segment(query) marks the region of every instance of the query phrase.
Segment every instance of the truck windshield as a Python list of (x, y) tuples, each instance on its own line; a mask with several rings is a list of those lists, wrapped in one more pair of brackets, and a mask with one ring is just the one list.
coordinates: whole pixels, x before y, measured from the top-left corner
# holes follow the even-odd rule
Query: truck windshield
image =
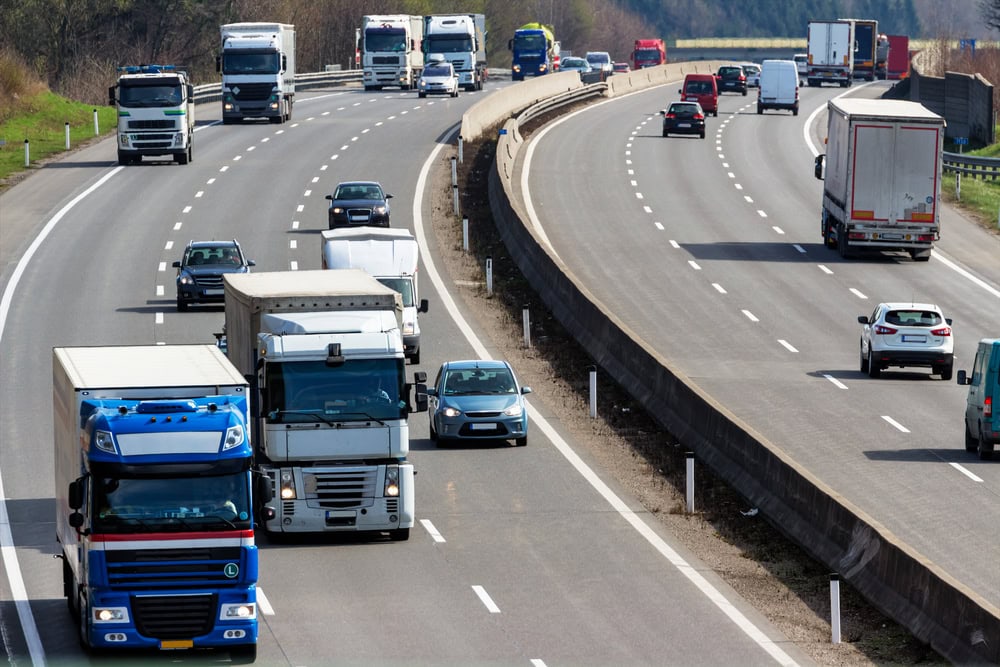
[(135, 108), (142, 107), (175, 107), (181, 104), (183, 100), (183, 93), (180, 85), (130, 85), (121, 83), (119, 93), (119, 106)]
[(366, 29), (364, 45), (367, 52), (405, 52), (407, 44), (406, 35), (403, 29), (392, 28)]
[(659, 50), (651, 48), (644, 48), (635, 50), (635, 60), (640, 61), (659, 61), (660, 57), (660, 53)]
[[(403, 307), (410, 307), (415, 305), (412, 281), (410, 278), (402, 277), (380, 277), (376, 279), (382, 284), (392, 289), (401, 294)], [(425, 68), (424, 74), (427, 75), (427, 69)]]
[(292, 361), (268, 363), (266, 372), (265, 413), (271, 423), (306, 423), (376, 419), (400, 419), (406, 415), (404, 359), (349, 359), (339, 366), (327, 366), (325, 361)]
[(425, 38), (424, 52), (428, 54), (433, 53), (468, 53), (472, 51), (472, 41), (470, 37), (466, 35), (457, 35), (453, 36), (438, 36)]
[(275, 74), (280, 72), (281, 59), (277, 52), (245, 51), (231, 51), (223, 53), (223, 61), (222, 68), (224, 74)]
[(95, 473), (92, 479), (93, 515), (92, 530), (96, 533), (133, 533), (199, 531), (218, 531), (250, 528), (252, 521), (247, 473), (243, 471), (224, 475), (199, 475), (160, 477), (129, 477)]
[(516, 35), (513, 42), (513, 50), (518, 51), (541, 51), (546, 49), (546, 39), (544, 35), (538, 34), (530, 34), (526, 35)]

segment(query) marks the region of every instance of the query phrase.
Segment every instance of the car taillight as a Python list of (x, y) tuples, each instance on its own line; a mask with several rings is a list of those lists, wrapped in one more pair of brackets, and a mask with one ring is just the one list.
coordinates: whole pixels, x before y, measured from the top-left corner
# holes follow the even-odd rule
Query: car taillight
[(673, 119), (676, 118), (675, 114), (673, 113), (667, 113), (665, 116), (665, 118)]
[(873, 328), (875, 333), (881, 335), (889, 335), (897, 333), (897, 329), (896, 329), (882, 325), (877, 325)]
[(946, 326), (941, 328), (931, 330), (932, 335), (944, 337), (947, 337), (951, 335), (951, 328)]
[(700, 113), (697, 113), (692, 117), (696, 120), (702, 120), (704, 119), (704, 115)]
[(984, 404), (983, 415), (986, 418), (992, 418), (992, 397), (986, 397)]

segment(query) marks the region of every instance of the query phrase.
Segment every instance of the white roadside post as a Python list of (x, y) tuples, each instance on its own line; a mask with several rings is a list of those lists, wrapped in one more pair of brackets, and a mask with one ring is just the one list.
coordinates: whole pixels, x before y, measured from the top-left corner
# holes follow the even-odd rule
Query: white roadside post
[(70, 124), (66, 121), (64, 125), (65, 145), (65, 149), (68, 150), (70, 149)]
[(486, 259), (486, 288), (488, 297), (493, 295), (493, 265), (492, 257), (488, 256)]
[(691, 450), (686, 453), (686, 510), (689, 514), (694, 512), (694, 454)]
[(591, 418), (596, 418), (597, 414), (597, 370), (596, 366), (591, 366), (589, 373), (589, 409)]
[(831, 628), (832, 632), (831, 643), (836, 644), (841, 643), (840, 595), (839, 578), (839, 574), (831, 572), (830, 579), (831, 617)]
[(469, 252), (469, 221), (467, 217), (463, 217), (462, 222), (462, 244), (463, 252)]
[(531, 348), (530, 322), (530, 315), (528, 306), (524, 305), (522, 309), (523, 330), (524, 342), (525, 348)]

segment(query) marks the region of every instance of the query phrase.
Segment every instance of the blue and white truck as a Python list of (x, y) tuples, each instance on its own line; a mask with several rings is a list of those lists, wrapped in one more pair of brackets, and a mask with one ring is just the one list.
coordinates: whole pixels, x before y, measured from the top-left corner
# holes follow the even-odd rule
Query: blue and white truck
[[(260, 508), (261, 523), (268, 533), (363, 532), (386, 534), (393, 540), (407, 540), (415, 520), (414, 468), (409, 459), (409, 413), (427, 410), (426, 372), (414, 372), (414, 384), (406, 383), (404, 347), (401, 334), (402, 296), (358, 268), (233, 274), (225, 275), (225, 343), (228, 356), (240, 372), (251, 380), (252, 427), (256, 470), (270, 481), (274, 501)], [(416, 393), (416, 407), (411, 406), (411, 392)]]
[(291, 119), (295, 94), (295, 26), (290, 24), (258, 22), (223, 24), (220, 29), (221, 37), (221, 52), (217, 58), (217, 69), (222, 75), (222, 118), (224, 124), (240, 122), (245, 118), (266, 118), (273, 123), (282, 123)]
[(193, 88), (186, 73), (171, 65), (119, 66), (119, 77), (115, 85), (108, 88), (109, 104), (117, 108), (117, 157), (120, 164), (127, 165), (141, 162), (143, 156), (170, 156), (179, 164), (188, 164), (192, 158), (192, 141), (195, 124)]
[(157, 346), (62, 347), (53, 349), (53, 406), (56, 531), (62, 563), (64, 592), (83, 646), (89, 650), (138, 649), (170, 650), (211, 648), (227, 650), (234, 661), (253, 661), (256, 656), (258, 629), (257, 591), (258, 557), (254, 533), (254, 494), (258, 489), (266, 495), (270, 488), (264, 483), (255, 486), (248, 426), (248, 383), (215, 345), (165, 345)]

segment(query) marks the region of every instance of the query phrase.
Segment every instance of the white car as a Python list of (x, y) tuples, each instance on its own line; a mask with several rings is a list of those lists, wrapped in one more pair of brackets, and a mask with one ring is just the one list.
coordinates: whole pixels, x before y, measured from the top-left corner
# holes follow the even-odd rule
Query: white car
[(890, 367), (928, 367), (943, 380), (951, 380), (953, 371), (953, 354), (954, 342), (951, 325), (952, 320), (945, 317), (937, 305), (924, 303), (891, 302), (878, 304), (869, 316), (859, 316), (857, 321), (863, 325), (860, 337), (860, 370), (873, 378), (879, 377), (883, 369)]
[(417, 85), (418, 97), (423, 98), (430, 94), (439, 94), (457, 97), (459, 92), (459, 82), (451, 62), (428, 62), (424, 67)]
[(613, 74), (614, 66), (614, 62), (608, 52), (589, 51), (584, 55), (585, 59), (591, 66), (593, 70), (602, 72), (603, 77)]
[(740, 63), (746, 78), (747, 86), (751, 88), (759, 87), (760, 83), (761, 70), (761, 66), (755, 63)]
[(792, 60), (795, 62), (800, 82), (805, 81), (807, 77), (808, 61), (808, 54), (794, 54)]

